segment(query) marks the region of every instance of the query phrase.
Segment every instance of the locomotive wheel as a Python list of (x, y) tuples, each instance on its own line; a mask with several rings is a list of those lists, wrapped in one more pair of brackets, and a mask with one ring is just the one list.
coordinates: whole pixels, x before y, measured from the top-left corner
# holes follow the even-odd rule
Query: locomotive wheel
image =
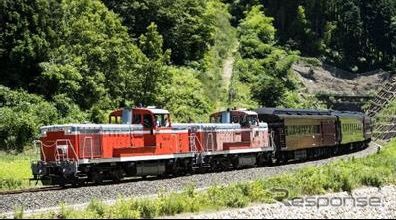
[(78, 177), (73, 177), (71, 180), (72, 187), (78, 187), (80, 185), (80, 181), (79, 181)]
[(121, 182), (122, 178), (123, 178), (122, 174), (120, 170), (114, 170), (113, 172), (112, 170), (111, 177), (112, 175), (112, 180), (114, 183), (118, 183)]
[(58, 185), (62, 187), (65, 187), (66, 183), (66, 178), (64, 176), (60, 176), (55, 179), (56, 185)]
[(91, 178), (94, 183), (99, 185), (103, 183), (103, 175), (97, 171), (93, 171), (91, 174)]
[(286, 164), (288, 160), (287, 159), (285, 154), (279, 154), (276, 160), (276, 164), (278, 165), (282, 165)]
[(273, 164), (273, 162), (271, 154), (270, 153), (267, 157), (267, 159), (266, 163), (268, 166), (272, 166)]

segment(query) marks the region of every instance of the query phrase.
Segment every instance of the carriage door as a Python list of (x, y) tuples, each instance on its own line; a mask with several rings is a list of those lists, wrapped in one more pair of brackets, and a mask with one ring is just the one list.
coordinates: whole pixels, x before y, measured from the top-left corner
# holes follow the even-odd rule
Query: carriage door
[(325, 120), (321, 122), (322, 135), (323, 143), (324, 146), (331, 146), (335, 144), (336, 144), (336, 129), (335, 122), (330, 120)]
[(284, 127), (283, 123), (271, 123), (269, 126), (269, 134), (274, 136), (270, 137), (272, 139), (270, 143), (275, 144), (275, 150), (278, 151), (284, 148), (286, 148), (286, 144)]

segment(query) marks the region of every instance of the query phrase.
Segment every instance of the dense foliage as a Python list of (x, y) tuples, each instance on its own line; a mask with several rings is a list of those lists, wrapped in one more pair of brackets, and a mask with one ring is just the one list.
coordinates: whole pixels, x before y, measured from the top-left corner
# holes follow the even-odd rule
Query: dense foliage
[(171, 49), (172, 62), (179, 65), (198, 60), (203, 57), (203, 54), (212, 42), (213, 21), (209, 18), (205, 16), (206, 4), (204, 0), (135, 0), (131, 1), (127, 0), (102, 0), (110, 9), (119, 14), (123, 19), (123, 24), (127, 27), (132, 37), (138, 37), (145, 32), (147, 26), (152, 22), (157, 23), (160, 34), (164, 36), (164, 47)]
[(266, 9), (267, 15), (274, 17), (274, 26), (278, 31), (277, 36), (280, 44), (299, 50), (305, 55), (323, 57), (327, 62), (331, 62), (346, 69), (361, 72), (367, 71), (379, 68), (390, 69), (394, 67), (396, 60), (396, 1), (392, 0), (373, 0), (371, 1), (361, 0), (248, 0), (224, 0), (231, 4), (231, 12), (233, 16), (233, 24), (236, 26), (239, 20), (244, 18), (243, 12), (256, 5), (263, 5)]
[[(279, 106), (288, 107), (313, 107), (312, 103), (308, 101), (313, 98), (307, 99), (302, 97), (297, 93), (298, 87), (297, 81), (294, 78), (290, 69), (293, 62), (297, 60), (297, 55), (293, 52), (287, 51), (276, 46), (275, 43), (275, 29), (272, 24), (273, 18), (267, 17), (262, 10), (262, 6), (253, 6), (244, 19), (242, 19), (238, 28), (240, 39), (240, 45), (239, 50), (240, 56), (235, 65), (236, 69), (233, 76), (234, 89), (236, 90), (235, 104), (242, 102), (248, 107), (253, 107), (256, 101), (260, 105), (270, 107), (275, 107)], [(240, 87), (244, 85), (248, 87), (248, 91), (246, 94), (246, 88)]]
[[(207, 121), (209, 113), (227, 107), (245, 107), (254, 108), (260, 106), (307, 107), (319, 107), (316, 99), (306, 94), (291, 70), (291, 65), (298, 59), (300, 54), (320, 57), (341, 67), (358, 71), (363, 71), (379, 68), (390, 69), (395, 63), (396, 31), (395, 0), (362, 1), (320, 0), (186, 0), (0, 0), (0, 105), (0, 149), (23, 149), (38, 133), (38, 127), (47, 124), (90, 121), (98, 123), (105, 122), (109, 111), (125, 106), (152, 105), (168, 108), (173, 114), (174, 122)], [(224, 75), (232, 69), (232, 76), (230, 84), (224, 82)]]

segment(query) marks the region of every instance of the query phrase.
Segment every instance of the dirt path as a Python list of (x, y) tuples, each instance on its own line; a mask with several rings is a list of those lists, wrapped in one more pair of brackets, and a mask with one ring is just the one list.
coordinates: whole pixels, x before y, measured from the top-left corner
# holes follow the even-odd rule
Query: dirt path
[(224, 85), (228, 92), (233, 72), (233, 67), (235, 60), (234, 56), (232, 55), (237, 51), (239, 44), (240, 43), (235, 43), (235, 45), (233, 49), (230, 52), (228, 56), (225, 60), (223, 64), (223, 68), (222, 77), (224, 84)]
[(235, 60), (233, 56), (229, 56), (225, 61), (223, 65), (223, 72), (222, 76), (224, 83), (225, 88), (229, 89), (229, 83), (230, 85), (233, 69), (233, 65)]

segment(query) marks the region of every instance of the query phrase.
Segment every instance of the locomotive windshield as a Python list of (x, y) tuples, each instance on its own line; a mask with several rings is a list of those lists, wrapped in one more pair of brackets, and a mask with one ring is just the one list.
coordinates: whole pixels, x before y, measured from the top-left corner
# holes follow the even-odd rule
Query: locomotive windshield
[(221, 119), (220, 115), (214, 115), (210, 117), (210, 122), (213, 123), (221, 123)]
[(155, 122), (157, 127), (168, 127), (169, 125), (169, 114), (155, 114), (154, 116)]
[(258, 125), (258, 119), (257, 115), (247, 115), (245, 118), (244, 123), (246, 123), (248, 125)]

